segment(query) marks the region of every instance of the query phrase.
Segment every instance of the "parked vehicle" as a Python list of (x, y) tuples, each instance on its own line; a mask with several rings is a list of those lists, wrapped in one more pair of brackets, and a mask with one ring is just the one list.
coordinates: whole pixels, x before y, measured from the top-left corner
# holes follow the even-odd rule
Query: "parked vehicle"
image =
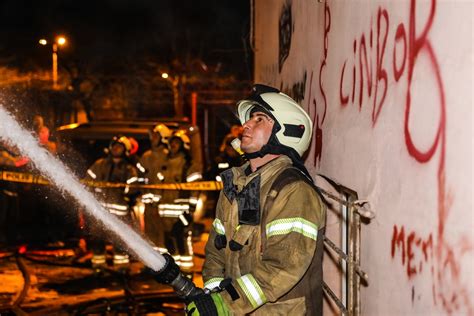
[(174, 132), (183, 131), (188, 135), (191, 143), (191, 157), (194, 163), (203, 166), (203, 150), (201, 144), (201, 138), (199, 129), (184, 121), (161, 120), (155, 121), (97, 121), (85, 123), (76, 123), (62, 126), (56, 129), (55, 135), (59, 145), (58, 151), (67, 164), (69, 161), (73, 170), (83, 175), (89, 166), (97, 159), (104, 155), (110, 141), (114, 136), (121, 135), (134, 138), (139, 144), (137, 155), (140, 155), (150, 148), (148, 130), (158, 124), (163, 123)]
[[(114, 136), (121, 135), (134, 138), (139, 145), (137, 157), (150, 148), (148, 130), (159, 123), (163, 123), (174, 132), (183, 131), (190, 139), (190, 153), (193, 164), (199, 166), (197, 169), (203, 170), (203, 150), (201, 144), (201, 138), (199, 129), (185, 121), (163, 120), (155, 121), (124, 121), (120, 122), (106, 121), (64, 125), (56, 129), (53, 134), (58, 147), (58, 156), (78, 178), (82, 179), (85, 175), (87, 170), (97, 159), (105, 156), (111, 140)], [(36, 184), (12, 183), (4, 182), (1, 187), (15, 186), (14, 201), (7, 205), (14, 205), (18, 210), (9, 212), (15, 214), (15, 218), (10, 220), (9, 227), (15, 227), (15, 236), (11, 240), (12, 245), (30, 241), (39, 244), (51, 244), (59, 240), (77, 239), (79, 232), (73, 225), (77, 225), (76, 212), (70, 210), (77, 206), (52, 187)], [(206, 202), (208, 192), (199, 192), (199, 202), (192, 206), (195, 220), (201, 218), (210, 204)], [(22, 172), (35, 172), (35, 170), (25, 167), (15, 171)]]

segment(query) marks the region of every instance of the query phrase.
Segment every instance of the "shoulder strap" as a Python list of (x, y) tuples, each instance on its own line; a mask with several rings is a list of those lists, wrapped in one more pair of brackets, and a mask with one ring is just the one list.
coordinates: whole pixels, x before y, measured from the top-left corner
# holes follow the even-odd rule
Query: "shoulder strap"
[(287, 185), (294, 182), (299, 181), (304, 181), (314, 189), (324, 202), (325, 202), (323, 195), (320, 191), (314, 184), (311, 180), (298, 169), (294, 167), (290, 167), (281, 172), (274, 181), (269, 191), (269, 193), (273, 191), (277, 193), (271, 193), (267, 198), (264, 208), (264, 213), (271, 208), (276, 198), (281, 190)]
[[(262, 241), (265, 240), (266, 231), (263, 223), (265, 223), (268, 212), (273, 206), (275, 200), (279, 194), (282, 189), (287, 185), (294, 182), (299, 181), (303, 181), (309, 184), (321, 198), (324, 204), (326, 202), (323, 196), (320, 191), (309, 178), (298, 169), (294, 167), (289, 167), (280, 173), (273, 182), (263, 208), (261, 224), (261, 229)], [(262, 252), (263, 250), (263, 243), (262, 245)]]

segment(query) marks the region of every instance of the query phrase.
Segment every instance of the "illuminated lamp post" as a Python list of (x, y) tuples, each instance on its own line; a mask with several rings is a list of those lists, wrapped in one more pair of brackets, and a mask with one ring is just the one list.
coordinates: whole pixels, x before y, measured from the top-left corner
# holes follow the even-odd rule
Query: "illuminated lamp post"
[[(180, 93), (179, 89), (180, 81), (180, 77), (177, 75), (173, 77), (172, 79), (168, 73), (165, 72), (161, 74), (161, 77), (171, 83), (173, 93), (173, 97), (175, 114), (176, 116), (181, 117), (183, 116), (183, 102), (182, 102)], [(184, 75), (183, 78), (185, 78)]]
[[(52, 73), (53, 89), (58, 89), (58, 84), (57, 86), (58, 78), (58, 47), (66, 44), (66, 38), (62, 36), (59, 36), (53, 41), (52, 46)], [(38, 43), (44, 46), (48, 44), (47, 40), (45, 39), (40, 39)]]

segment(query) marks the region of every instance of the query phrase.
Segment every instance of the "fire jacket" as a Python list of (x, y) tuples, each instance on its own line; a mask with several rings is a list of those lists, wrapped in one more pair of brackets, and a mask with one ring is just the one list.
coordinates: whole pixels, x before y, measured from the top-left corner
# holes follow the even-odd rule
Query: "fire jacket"
[(168, 153), (168, 151), (162, 144), (161, 146), (149, 150), (145, 152), (142, 156), (140, 160), (141, 165), (146, 169), (146, 175), (149, 184), (154, 184), (161, 183), (164, 179), (163, 173), (163, 169), (165, 165)]
[[(114, 163), (110, 157), (102, 158), (96, 161), (87, 171), (87, 179), (100, 182), (126, 183), (130, 184), (137, 180), (137, 172), (134, 166), (124, 159), (123, 159), (118, 163)], [(95, 188), (96, 192), (101, 193), (104, 197), (104, 207), (114, 214), (120, 216), (124, 216), (129, 214), (129, 203), (127, 200), (127, 195), (132, 195), (127, 186), (124, 188)]]
[(275, 181), (285, 181), (279, 174), (290, 168), (299, 173), (288, 157), (282, 155), (249, 174), (249, 163), (227, 170), (222, 175), (224, 187), (220, 194), (216, 211), (216, 216), (206, 247), (206, 259), (203, 269), (203, 276), (205, 287), (212, 289), (224, 279), (232, 278), (232, 290), (222, 291), (221, 295), (231, 312), (236, 315), (250, 314), (257, 315), (320, 315), (322, 311), (322, 243), (325, 225), (326, 207), (312, 185), (305, 181), (303, 175), (297, 177), (280, 187)]
[[(168, 155), (166, 162), (166, 166), (163, 172), (164, 179), (163, 182), (166, 183), (180, 183), (184, 182), (188, 165), (185, 154), (181, 152), (172, 157)], [(167, 203), (173, 203), (175, 199), (179, 198), (180, 194), (180, 191), (168, 190), (164, 190), (162, 198), (162, 202)]]
[[(163, 173), (166, 168), (166, 161), (168, 153), (168, 149), (166, 149), (164, 145), (161, 145), (156, 148), (153, 148), (145, 152), (140, 159), (140, 163), (145, 169), (145, 175), (148, 184), (158, 184), (164, 182), (164, 177)], [(162, 190), (150, 189), (146, 189), (142, 191), (142, 202), (146, 204), (150, 204), (159, 202), (163, 194)]]

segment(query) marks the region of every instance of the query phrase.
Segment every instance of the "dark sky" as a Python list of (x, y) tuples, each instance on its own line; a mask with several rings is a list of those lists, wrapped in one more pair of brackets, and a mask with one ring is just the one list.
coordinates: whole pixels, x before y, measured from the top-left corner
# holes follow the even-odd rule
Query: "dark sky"
[(68, 46), (62, 49), (61, 54), (62, 58), (80, 59), (82, 62), (115, 59), (133, 60), (152, 59), (157, 62), (168, 62), (174, 58), (185, 59), (186, 57), (199, 58), (212, 64), (221, 60), (234, 62), (245, 55), (243, 38), (248, 37), (249, 21), (249, 1), (235, 0), (185, 1), (134, 0), (47, 0), (43, 1), (4, 0), (0, 2), (0, 65), (14, 66), (29, 69), (47, 63), (51, 50), (39, 45), (37, 40), (42, 37), (52, 37), (58, 34), (64, 34), (69, 40)]

